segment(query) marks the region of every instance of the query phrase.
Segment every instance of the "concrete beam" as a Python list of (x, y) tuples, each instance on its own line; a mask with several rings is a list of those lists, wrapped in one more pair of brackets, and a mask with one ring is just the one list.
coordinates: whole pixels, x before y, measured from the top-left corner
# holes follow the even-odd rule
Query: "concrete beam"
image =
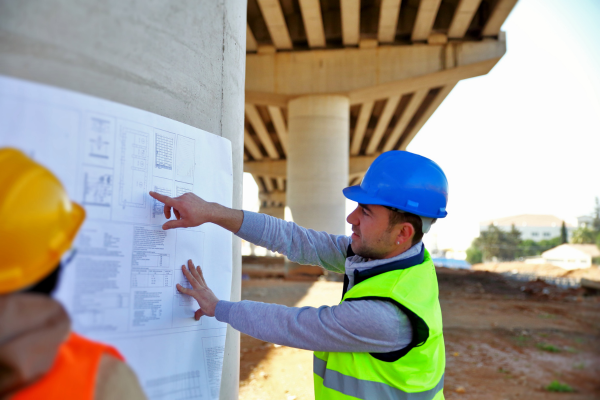
[(363, 141), (366, 129), (370, 120), (374, 103), (373, 101), (369, 101), (362, 104), (359, 114), (351, 144), (350, 151), (350, 155), (358, 155)]
[(466, 66), (454, 68), (424, 76), (404, 80), (377, 86), (370, 88), (351, 92), (349, 96), (351, 105), (362, 103), (362, 102), (375, 100), (398, 94), (402, 94), (411, 93), (423, 89), (444, 86), (457, 81), (473, 77), (487, 74), (495, 65), (499, 61), (501, 57), (492, 59)]
[(246, 128), (245, 130), (244, 128), (244, 144), (249, 153), (250, 153), (255, 160), (262, 160), (263, 158), (262, 154), (259, 148), (252, 137), (250, 135)]
[(286, 192), (277, 190), (279, 191), (274, 191), (269, 193), (261, 192), (259, 194), (259, 200), (262, 201), (277, 203), (281, 203), (285, 204), (286, 202)]
[(450, 26), (448, 32), (448, 38), (459, 39), (464, 37), (468, 28), (473, 20), (474, 15), (478, 8), (482, 0), (460, 0), (455, 12)]
[(287, 149), (288, 137), (288, 133), (287, 129), (281, 109), (281, 108), (274, 106), (268, 106), (268, 111), (280, 141), (282, 147), (285, 154), (287, 155), (288, 151)]
[(257, 42), (248, 24), (247, 23), (246, 32), (246, 51), (255, 51), (258, 49)]
[(282, 108), (286, 108), (287, 104), (291, 97), (287, 95), (274, 93), (256, 92), (246, 90), (245, 95), (245, 99), (246, 103), (258, 105), (273, 106), (281, 107)]
[(273, 43), (277, 49), (292, 49), (293, 46), (279, 0), (257, 0), (257, 1)]
[(278, 177), (280, 178), (276, 178), (277, 188), (277, 190), (284, 191), (285, 191), (285, 178), (284, 178)]
[(326, 45), (321, 9), (319, 0), (299, 0), (301, 12), (309, 47), (316, 48), (325, 47)]
[(351, 157), (349, 167), (349, 175), (352, 176), (363, 174), (365, 173), (372, 163), (377, 157), (380, 154), (375, 154), (377, 155)]
[(279, 155), (263, 122), (263, 121), (258, 112), (255, 105), (246, 103), (245, 106), (245, 114), (266, 151), (269, 156), (274, 159), (278, 159)]
[(393, 130), (383, 148), (383, 152), (394, 150), (394, 147), (400, 138), (402, 134), (414, 116), (417, 110), (421, 105), (429, 91), (429, 89), (422, 89), (413, 93), (413, 94), (408, 104), (396, 124)]
[[(297, 52), (278, 52), (274, 54), (246, 54), (246, 102), (257, 104), (285, 105), (290, 98), (308, 94), (339, 94), (360, 97), (359, 101), (351, 100), (353, 104), (386, 98), (401, 93), (388, 91), (384, 94), (378, 94), (381, 88), (397, 82), (405, 82), (413, 78), (420, 78), (426, 82), (428, 76), (447, 69), (447, 47), (451, 46), (455, 61), (452, 66), (462, 67), (493, 59), (493, 65), (506, 52), (505, 42), (494, 40), (489, 41), (456, 43), (444, 45), (386, 46), (369, 49), (351, 48)], [(460, 80), (483, 73), (476, 70), (469, 76), (469, 70), (459, 69)], [(436, 82), (434, 78), (429, 82), (439, 86), (449, 81)], [(413, 86), (409, 92), (423, 88)], [(368, 94), (371, 88), (375, 88), (375, 94)]]
[(379, 118), (373, 134), (370, 139), (368, 145), (366, 149), (366, 154), (371, 155), (375, 153), (383, 135), (387, 129), (390, 121), (397, 107), (401, 97), (400, 95), (389, 97)]
[(425, 123), (439, 106), (451, 91), (455, 87), (458, 82), (454, 82), (443, 87), (432, 102), (416, 124), (408, 134), (402, 139), (402, 143), (398, 146), (398, 150), (406, 150), (407, 147), (412, 140)]
[(275, 188), (271, 179), (271, 177), (263, 177), (263, 181), (267, 192), (273, 192)]
[(499, 0), (496, 5), (484, 27), (482, 31), (482, 36), (489, 37), (498, 36), (500, 32), (501, 27), (508, 16), (516, 4), (518, 0)]
[(287, 165), (286, 160), (264, 160), (262, 161), (249, 161), (244, 163), (244, 172), (250, 173), (254, 176), (262, 176), (287, 178)]
[(344, 0), (340, 2), (342, 26), (343, 45), (347, 46), (354, 46), (358, 45), (360, 34), (360, 0)]
[[(260, 161), (248, 161), (244, 163), (244, 172), (250, 173), (254, 176), (259, 176), (273, 178), (287, 178), (287, 160), (265, 160)], [(370, 165), (379, 154), (376, 154), (368, 156), (354, 156), (349, 158), (349, 175), (355, 175), (365, 173)]]
[(412, 41), (426, 41), (430, 34), (437, 15), (441, 0), (420, 0), (411, 38)]
[(378, 34), (378, 39), (380, 43), (390, 43), (394, 42), (395, 38), (399, 15), (401, 0), (382, 0), (381, 2), (379, 19)]

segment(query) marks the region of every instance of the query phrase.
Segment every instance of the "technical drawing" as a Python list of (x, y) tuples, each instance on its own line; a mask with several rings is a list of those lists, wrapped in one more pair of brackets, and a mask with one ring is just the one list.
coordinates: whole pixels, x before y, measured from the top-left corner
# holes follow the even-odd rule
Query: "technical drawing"
[(150, 380), (146, 382), (145, 386), (149, 400), (172, 399), (181, 400), (202, 398), (201, 382), (199, 370), (192, 371)]
[[(155, 177), (154, 187), (153, 191), (160, 194), (167, 196), (172, 197), (172, 190), (166, 186), (171, 184), (171, 182)], [(152, 212), (152, 218), (158, 218), (163, 217), (164, 213), (164, 204), (156, 199), (152, 199), (153, 203)]]
[(121, 157), (120, 184), (119, 203), (124, 207), (130, 207), (145, 208), (146, 204), (146, 196), (148, 149), (148, 135), (147, 133), (125, 128), (121, 130)]
[(89, 147), (89, 155), (94, 157), (109, 159), (109, 147), (111, 143), (107, 139), (107, 137), (110, 132), (111, 126), (111, 121), (106, 120), (94, 117), (92, 117), (90, 127), (92, 132), (97, 133), (97, 136), (90, 138)]
[[(176, 290), (176, 297), (178, 297), (178, 302), (179, 306), (193, 306), (194, 304), (194, 300), (192, 296), (186, 295), (181, 294), (180, 292)], [(179, 271), (179, 278), (180, 278), (178, 283), (183, 287), (185, 288), (192, 289), (192, 287), (190, 283), (186, 277)]]
[(165, 270), (160, 270), (145, 268), (133, 268), (131, 274), (131, 288), (140, 288), (153, 287), (151, 288), (170, 287), (172, 284), (173, 272), (171, 269)]
[(155, 167), (159, 169), (173, 170), (173, 159), (174, 139), (174, 135), (170, 134), (163, 133), (155, 132)]
[(221, 380), (221, 373), (223, 365), (223, 358), (225, 347), (225, 336), (220, 336), (216, 337), (203, 337), (202, 340), (204, 352), (204, 358), (207, 382), (209, 390), (209, 395), (211, 399), (218, 399)]
[(176, 169), (176, 175), (175, 179), (178, 181), (185, 182), (193, 184), (195, 164), (195, 140), (181, 135), (177, 135)]
[(86, 140), (83, 144), (84, 148), (84, 163), (100, 166), (113, 167), (114, 137), (114, 118), (96, 114), (86, 114), (85, 129)]
[(187, 185), (181, 182), (176, 182), (176, 191), (175, 196), (178, 197), (186, 193), (190, 193), (193, 192), (193, 188), (191, 185)]
[(90, 206), (110, 207), (112, 202), (113, 184), (113, 175), (112, 171), (88, 168), (84, 173), (83, 196), (83, 205)]

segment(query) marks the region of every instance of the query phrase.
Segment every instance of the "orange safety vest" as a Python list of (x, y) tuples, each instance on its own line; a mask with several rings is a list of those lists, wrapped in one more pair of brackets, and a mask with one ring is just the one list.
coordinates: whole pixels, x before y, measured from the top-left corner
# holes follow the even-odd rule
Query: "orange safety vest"
[(95, 391), (98, 368), (101, 358), (104, 354), (108, 354), (124, 362), (122, 355), (113, 347), (87, 339), (75, 333), (70, 333), (69, 337), (60, 347), (51, 369), (41, 378), (33, 384), (18, 392), (11, 398), (14, 400), (53, 399), (93, 399)]

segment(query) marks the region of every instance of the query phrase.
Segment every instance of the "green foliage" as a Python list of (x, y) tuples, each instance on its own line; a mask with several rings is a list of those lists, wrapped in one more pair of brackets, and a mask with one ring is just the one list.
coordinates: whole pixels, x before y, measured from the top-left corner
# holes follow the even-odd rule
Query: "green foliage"
[(570, 385), (561, 383), (559, 381), (555, 380), (550, 384), (545, 389), (551, 392), (575, 392), (575, 391)]
[(471, 264), (475, 264), (483, 262), (483, 255), (482, 251), (478, 247), (474, 247), (473, 245), (467, 249), (466, 254), (467, 255), (466, 260)]
[(562, 237), (556, 237), (549, 239), (545, 239), (538, 242), (530, 239), (524, 240), (520, 242), (519, 247), (517, 254), (517, 257), (523, 257), (540, 255), (544, 252), (561, 244), (562, 244)]
[(486, 231), (481, 232), (480, 236), (473, 241), (469, 251), (474, 259), (479, 251), (483, 261), (489, 260), (495, 258), (502, 261), (507, 260), (513, 260), (516, 256), (518, 252), (518, 247), (521, 241), (520, 239), (521, 233), (513, 225), (510, 232), (506, 232), (491, 224)]
[(540, 342), (536, 344), (536, 347), (541, 350), (554, 353), (558, 353), (562, 351), (557, 347), (551, 344), (546, 343), (542, 342)]
[(580, 227), (574, 231), (572, 237), (571, 242), (577, 244), (596, 244), (598, 235), (599, 233), (587, 227)]
[(598, 233), (600, 233), (600, 199), (596, 196), (595, 201), (594, 216), (592, 224), (593, 229)]
[(565, 221), (562, 221), (561, 230), (561, 237), (560, 235), (561, 240), (561, 244), (569, 243), (568, 242), (568, 234), (566, 226)]

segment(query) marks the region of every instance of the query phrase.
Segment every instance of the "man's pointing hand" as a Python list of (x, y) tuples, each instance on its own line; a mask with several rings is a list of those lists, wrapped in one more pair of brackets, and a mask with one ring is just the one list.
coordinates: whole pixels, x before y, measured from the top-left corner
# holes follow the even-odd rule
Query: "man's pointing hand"
[(171, 219), (171, 209), (177, 220), (167, 221), (163, 226), (164, 230), (179, 228), (186, 228), (198, 226), (209, 222), (220, 226), (234, 233), (238, 233), (243, 221), (243, 212), (240, 210), (233, 210), (216, 203), (208, 202), (192, 193), (186, 193), (179, 197), (173, 198), (151, 191), (150, 196), (164, 204), (164, 214), (167, 219)]
[(208, 222), (212, 222), (210, 218), (214, 208), (214, 203), (209, 203), (192, 193), (186, 193), (179, 197), (173, 198), (151, 191), (150, 196), (164, 204), (164, 214), (166, 219), (171, 219), (171, 208), (177, 220), (167, 221), (163, 226), (164, 230), (184, 227), (185, 228), (198, 226)]

